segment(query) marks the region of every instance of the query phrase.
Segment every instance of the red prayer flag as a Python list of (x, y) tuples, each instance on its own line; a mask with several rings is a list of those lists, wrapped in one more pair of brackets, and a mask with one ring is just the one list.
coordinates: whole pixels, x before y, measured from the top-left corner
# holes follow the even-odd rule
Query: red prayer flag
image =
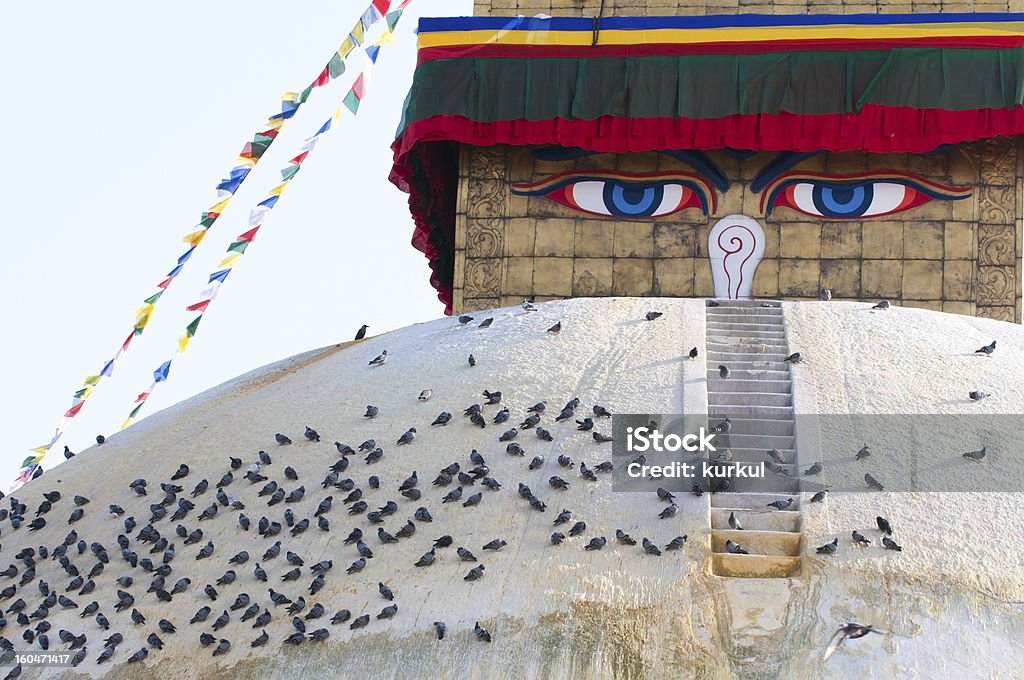
[(290, 160), (289, 163), (300, 164), (304, 161), (307, 156), (309, 152), (307, 151), (301, 153)]
[(186, 308), (187, 311), (205, 311), (209, 304), (210, 304), (211, 300), (204, 300), (199, 302), (198, 302), (191, 305)]
[(387, 11), (390, 4), (391, 0), (373, 0), (372, 4), (382, 16), (387, 14)]
[(156, 287), (158, 287), (162, 289), (166, 289), (168, 287), (172, 280), (172, 278), (168, 278), (163, 281)]
[(360, 102), (365, 95), (365, 77), (363, 73), (360, 74), (353, 84), (351, 89)]
[(241, 234), (237, 237), (237, 241), (242, 242), (251, 242), (254, 238), (260, 227), (261, 226), (257, 226), (252, 229)]
[(144, 392), (139, 394), (134, 403), (138, 403), (144, 401), (148, 398), (149, 394), (149, 392)]
[(325, 85), (330, 82), (330, 76), (329, 69), (325, 67), (323, 70), (313, 82), (312, 85), (313, 87), (317, 87)]
[[(127, 336), (127, 337), (122, 345), (122, 350), (126, 352), (132, 340), (135, 336), (134, 331)], [(169, 282), (169, 278), (167, 281)]]
[(64, 415), (65, 418), (70, 418), (75, 416), (81, 409), (84, 405), (85, 401), (82, 401), (77, 404), (68, 410)]

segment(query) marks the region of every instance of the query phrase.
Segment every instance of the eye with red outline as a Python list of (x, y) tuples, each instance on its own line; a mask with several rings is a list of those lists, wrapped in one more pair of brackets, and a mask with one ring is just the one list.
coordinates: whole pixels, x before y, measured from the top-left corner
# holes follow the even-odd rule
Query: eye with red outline
[(786, 207), (807, 215), (829, 219), (861, 219), (895, 214), (934, 200), (961, 200), (971, 195), (971, 189), (952, 187), (906, 173), (866, 173), (851, 175), (831, 175), (815, 173), (791, 173), (780, 176), (764, 188), (761, 203), (762, 212), (767, 216), (777, 207)]
[(710, 184), (700, 176), (686, 173), (639, 174), (598, 171), (573, 172), (554, 175), (536, 182), (512, 184), (512, 194), (524, 196), (542, 196), (562, 205), (593, 215), (626, 219), (643, 219), (667, 215), (692, 207), (700, 208), (705, 215), (715, 210), (715, 194)]

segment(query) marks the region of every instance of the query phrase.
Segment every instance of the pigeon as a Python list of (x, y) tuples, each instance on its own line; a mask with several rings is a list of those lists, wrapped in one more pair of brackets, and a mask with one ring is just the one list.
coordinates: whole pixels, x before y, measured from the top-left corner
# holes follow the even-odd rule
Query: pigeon
[(882, 540), (883, 547), (886, 549), (901, 552), (903, 548), (892, 539), (888, 536), (883, 535)]
[(611, 417), (612, 414), (606, 409), (599, 405), (595, 405), (591, 408), (593, 412), (596, 417), (602, 417), (606, 418)]
[(480, 640), (488, 643), (492, 641), (492, 637), (488, 631), (480, 626), (479, 622), (475, 622), (474, 632), (475, 636)]
[(355, 619), (350, 625), (350, 629), (354, 630), (360, 628), (364, 627), (369, 623), (370, 618), (368, 614), (364, 614)]
[(431, 550), (423, 554), (419, 559), (413, 566), (420, 567), (425, 567), (430, 566), (435, 563), (436, 556), (435, 549), (432, 548)]
[(308, 426), (305, 427), (304, 435), (306, 439), (311, 441), (318, 442), (320, 441), (320, 437), (316, 430)]
[(665, 547), (665, 551), (681, 550), (685, 544), (688, 539), (688, 535), (683, 535), (673, 538)]
[(827, 302), (832, 300), (832, 291), (827, 288), (821, 288), (819, 295), (820, 299)]
[(588, 551), (597, 550), (601, 550), (606, 544), (608, 540), (604, 537), (593, 537), (587, 544), (584, 549)]
[(504, 546), (508, 545), (506, 541), (502, 539), (494, 539), (483, 546), (483, 550), (500, 551)]
[(205, 622), (207, 618), (211, 612), (211, 608), (208, 606), (204, 606), (196, 612), (196, 613), (190, 620), (190, 625), (198, 622)]
[(411, 427), (404, 433), (401, 436), (397, 441), (397, 445), (406, 445), (412, 443), (416, 435), (416, 427)]
[(730, 370), (727, 366), (723, 365), (718, 365), (719, 373), (721, 379), (728, 379), (730, 374)]
[(727, 553), (734, 554), (749, 554), (741, 545), (730, 539), (726, 540), (725, 549)]
[(645, 320), (652, 321), (657, 319), (664, 315), (662, 312), (652, 311), (648, 311), (645, 315)]
[(865, 445), (856, 453), (855, 460), (861, 460), (870, 456), (872, 452), (870, 448), (867, 444), (863, 444)]
[(802, 363), (803, 359), (801, 352), (795, 352), (785, 357), (783, 361), (787, 363), (794, 364)]
[(383, 350), (382, 352), (368, 363), (372, 366), (381, 366), (385, 364), (388, 358), (387, 350)]
[(689, 351), (688, 355), (689, 359), (693, 360), (697, 358), (699, 353), (697, 347), (694, 347)]
[(864, 480), (867, 485), (872, 488), (882, 491), (885, 487), (869, 473), (864, 474)]
[(471, 368), (476, 366), (476, 360), (473, 354), (468, 355), (468, 364)]
[(253, 640), (250, 644), (251, 648), (261, 647), (265, 645), (269, 640), (269, 635), (265, 629), (264, 629), (259, 637)]
[(561, 331), (562, 327), (561, 321), (559, 321), (546, 330), (547, 332), (553, 334), (557, 334)]
[(890, 302), (887, 300), (882, 300), (871, 308), (875, 309), (884, 310), (890, 308)]
[(445, 636), (446, 629), (446, 625), (444, 622), (436, 621), (433, 624), (435, 631), (437, 640), (443, 640)]
[(789, 509), (793, 502), (793, 498), (789, 498), (785, 500), (778, 500), (768, 504), (767, 507), (772, 507), (778, 510), (785, 510)]
[(620, 529), (616, 529), (615, 537), (618, 542), (623, 544), (632, 546), (636, 545), (636, 541), (631, 536)]
[(828, 489), (824, 489), (815, 493), (810, 500), (811, 503), (818, 503), (822, 502), (826, 499), (829, 492)]
[(871, 541), (858, 531), (853, 529), (852, 534), (852, 540), (860, 547), (865, 547), (870, 545)]
[(887, 519), (877, 515), (876, 520), (876, 525), (880, 531), (887, 535), (891, 536), (893, 532), (890, 522)]
[(728, 526), (733, 530), (742, 530), (743, 528), (741, 524), (736, 516), (734, 511), (731, 511), (728, 520)]
[(833, 555), (838, 551), (838, 546), (839, 540), (837, 536), (832, 542), (825, 544), (816, 548), (816, 554)]
[(224, 639), (220, 639), (217, 646), (213, 652), (213, 656), (217, 656), (222, 655), (226, 653), (230, 650), (231, 645), (230, 641)]
[(366, 332), (368, 328), (368, 324), (364, 324), (358, 329), (353, 341), (358, 341), (364, 339), (366, 335)]
[(961, 454), (963, 458), (975, 461), (981, 461), (985, 456), (987, 447), (983, 447), (982, 449), (974, 451), (969, 451)]
[(351, 618), (351, 612), (346, 609), (342, 609), (337, 612), (333, 615), (331, 619), (331, 623), (334, 624), (343, 623), (347, 621)]
[(698, 497), (703, 496), (703, 489), (700, 484), (700, 483), (696, 481), (692, 483), (690, 490), (691, 495)]
[(148, 649), (144, 648), (141, 648), (133, 654), (127, 659), (127, 663), (134, 663), (142, 661), (148, 657)]
[(427, 401), (431, 398), (432, 394), (432, 389), (425, 389), (421, 391), (418, 397), (418, 401)]
[(474, 320), (473, 316), (466, 315), (462, 315), (458, 317), (458, 321), (460, 325), (465, 325)]
[(975, 351), (976, 354), (983, 354), (989, 356), (993, 354), (996, 348), (996, 341), (994, 340), (988, 345), (983, 346)]
[(565, 539), (565, 535), (562, 533), (557, 531), (552, 533), (550, 537), (550, 541), (552, 545), (558, 545), (562, 543)]
[(823, 470), (823, 466), (821, 462), (816, 462), (804, 471), (804, 475), (808, 476), (820, 474)]
[(978, 390), (972, 390), (969, 394), (969, 398), (973, 401), (979, 401), (986, 398), (991, 396), (991, 394)]
[(645, 536), (642, 540), (642, 546), (645, 553), (656, 556), (661, 556), (662, 554), (660, 549), (647, 538)]
[(397, 613), (398, 609), (398, 604), (393, 604), (383, 608), (380, 613), (375, 617), (378, 619), (391, 619)]
[(291, 439), (285, 435), (280, 433), (274, 434), (276, 442), (280, 445), (288, 445), (292, 443)]
[(658, 516), (662, 519), (667, 519), (675, 516), (678, 511), (678, 507), (674, 502), (661, 511)]
[(485, 319), (480, 323), (478, 327), (481, 328), (486, 328), (490, 327), (493, 322), (493, 318), (490, 317)]
[(569, 536), (573, 537), (583, 533), (586, 529), (587, 526), (585, 522), (581, 521), (577, 521), (569, 530)]
[(605, 443), (614, 441), (614, 437), (598, 432), (593, 432), (592, 435), (593, 440), (597, 443)]
[(829, 643), (824, 653), (823, 661), (827, 661), (838, 648), (844, 643), (846, 639), (855, 639), (866, 636), (870, 633), (875, 633), (884, 634), (884, 631), (856, 623), (847, 623), (836, 631), (831, 638)]

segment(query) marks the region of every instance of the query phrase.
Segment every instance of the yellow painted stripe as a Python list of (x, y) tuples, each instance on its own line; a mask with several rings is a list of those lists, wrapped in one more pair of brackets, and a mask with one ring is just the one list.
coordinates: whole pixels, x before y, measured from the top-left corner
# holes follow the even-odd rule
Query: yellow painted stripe
[[(795, 27), (777, 27), (629, 30), (601, 30), (600, 45), (670, 44), (692, 44), (726, 42), (759, 42), (780, 40), (861, 39), (891, 39), (939, 37), (993, 37), (1024, 36), (1024, 22), (990, 22), (965, 25), (949, 24), (924, 24), (869, 26), (839, 25)], [(589, 31), (472, 30), (468, 31), (429, 32), (419, 34), (418, 47), (423, 48), (489, 44), (520, 45), (540, 44), (545, 45), (590, 46), (593, 34)]]

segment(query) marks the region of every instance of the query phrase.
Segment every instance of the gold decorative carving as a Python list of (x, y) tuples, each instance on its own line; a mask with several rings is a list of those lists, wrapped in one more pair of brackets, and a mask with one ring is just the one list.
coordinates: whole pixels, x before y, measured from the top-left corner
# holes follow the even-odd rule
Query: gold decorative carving
[(1014, 186), (1016, 179), (1017, 151), (1016, 145), (1013, 141), (1003, 138), (984, 141), (978, 151), (981, 172), (980, 183), (989, 185)]
[(467, 221), (467, 236), (466, 245), (467, 257), (473, 258), (488, 257), (499, 257), (503, 254), (504, 221), (498, 217), (482, 218), (469, 217)]
[(1014, 211), (1016, 199), (1015, 187), (1011, 186), (982, 185), (978, 189), (979, 222), (990, 224), (1012, 224), (1014, 220)]
[(977, 304), (986, 306), (1007, 305), (1013, 307), (1015, 300), (1014, 268), (1010, 266), (979, 266), (977, 291), (978, 297)]
[(979, 228), (978, 236), (979, 242), (979, 264), (984, 265), (1013, 265), (1015, 258), (1014, 227), (1007, 224), (998, 225), (982, 224)]
[(474, 179), (487, 179), (502, 180), (506, 179), (507, 153), (503, 147), (475, 147), (470, 150), (469, 176)]
[(464, 298), (496, 297), (500, 294), (501, 272), (501, 258), (466, 258), (466, 275), (464, 289)]

